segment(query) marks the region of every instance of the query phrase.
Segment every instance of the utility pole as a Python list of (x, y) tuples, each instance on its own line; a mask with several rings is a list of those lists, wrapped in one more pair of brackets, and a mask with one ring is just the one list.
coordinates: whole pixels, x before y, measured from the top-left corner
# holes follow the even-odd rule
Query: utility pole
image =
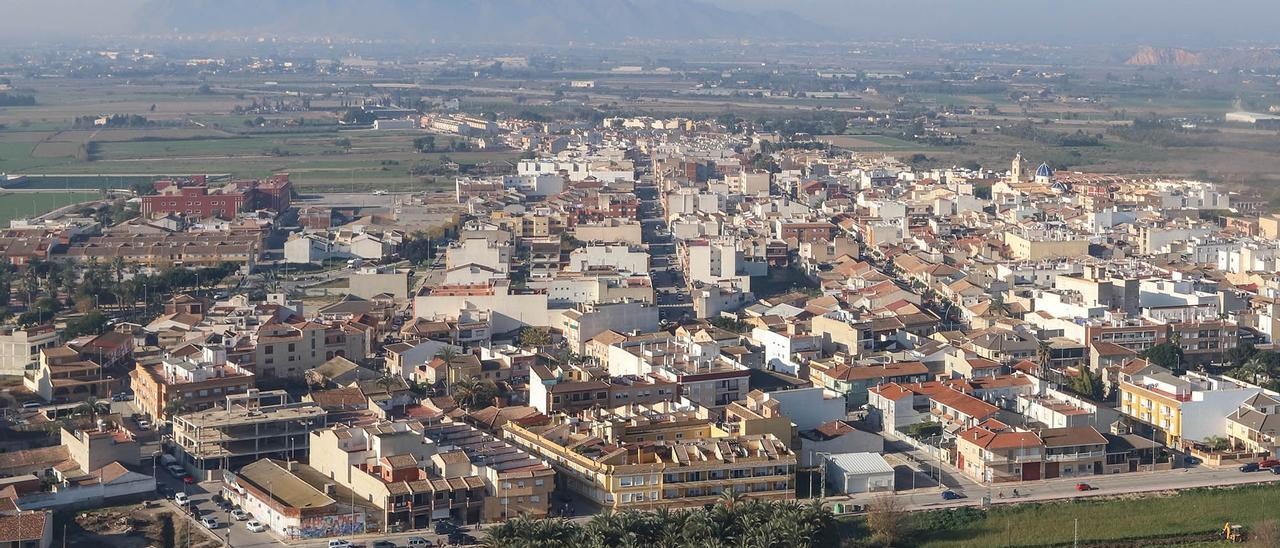
[(1074, 518), (1073, 542), (1073, 548), (1079, 548), (1078, 527), (1078, 518)]

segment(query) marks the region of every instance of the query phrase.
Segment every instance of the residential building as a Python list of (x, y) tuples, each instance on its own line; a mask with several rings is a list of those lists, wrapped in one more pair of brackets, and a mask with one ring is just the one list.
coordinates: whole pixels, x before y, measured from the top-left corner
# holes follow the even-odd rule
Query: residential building
[(227, 395), (244, 393), (255, 386), (254, 374), (242, 367), (227, 361), (225, 347), (213, 343), (200, 346), (189, 345), (173, 350), (158, 364), (149, 364), (139, 361), (130, 373), (130, 385), (135, 395), (136, 405), (143, 414), (156, 420), (168, 420), (173, 402), (179, 402), (183, 412), (204, 410), (224, 401)]
[(0, 327), (0, 375), (20, 376), (24, 375), (27, 369), (37, 367), (40, 359), (39, 352), (43, 349), (59, 345), (60, 337), (57, 331), (50, 325), (44, 325), (26, 328), (11, 325)]

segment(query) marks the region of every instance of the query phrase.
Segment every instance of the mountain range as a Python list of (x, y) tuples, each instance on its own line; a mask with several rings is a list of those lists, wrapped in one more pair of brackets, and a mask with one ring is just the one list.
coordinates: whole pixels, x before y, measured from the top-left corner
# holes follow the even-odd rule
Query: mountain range
[(707, 38), (769, 40), (812, 40), (836, 37), (835, 30), (784, 12), (745, 13), (695, 0), (209, 0), (148, 0), (133, 13), (134, 29), (143, 32), (170, 32), (204, 34), (230, 33), (241, 34), (264, 33), (283, 36), (341, 36), (353, 38), (485, 43), (548, 43), (621, 41), (628, 38), (651, 39), (690, 39)]

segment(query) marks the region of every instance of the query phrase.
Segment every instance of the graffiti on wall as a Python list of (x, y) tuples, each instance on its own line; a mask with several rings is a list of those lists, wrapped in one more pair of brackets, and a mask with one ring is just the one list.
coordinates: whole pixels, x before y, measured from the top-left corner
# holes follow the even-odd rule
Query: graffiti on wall
[(349, 514), (350, 513), (303, 518), (299, 527), (292, 527), (285, 533), (291, 538), (319, 538), (359, 534), (365, 532), (365, 517), (363, 513)]

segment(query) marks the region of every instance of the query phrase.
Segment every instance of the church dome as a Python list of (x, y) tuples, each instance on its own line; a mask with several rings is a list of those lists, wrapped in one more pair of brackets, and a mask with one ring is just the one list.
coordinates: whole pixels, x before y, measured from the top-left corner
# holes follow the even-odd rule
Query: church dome
[(1035, 173), (1035, 177), (1039, 178), (1042, 177), (1049, 178), (1047, 177), (1052, 177), (1053, 173), (1050, 167), (1045, 163), (1040, 164)]

